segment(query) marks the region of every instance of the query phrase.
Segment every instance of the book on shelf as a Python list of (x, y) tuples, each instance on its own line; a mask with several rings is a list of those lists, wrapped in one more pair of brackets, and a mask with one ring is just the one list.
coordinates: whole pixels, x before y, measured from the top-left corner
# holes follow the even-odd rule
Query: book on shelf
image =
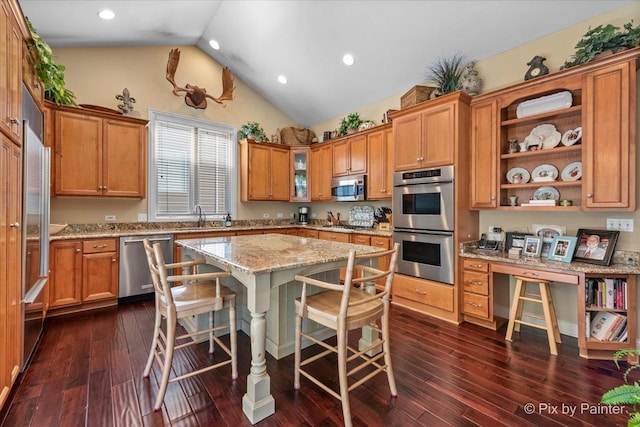
[(602, 341), (618, 341), (627, 328), (627, 318), (625, 315), (617, 313), (605, 311), (598, 311), (590, 321), (590, 338)]
[(596, 308), (603, 308), (621, 310), (627, 310), (627, 283), (625, 279), (621, 278), (588, 278), (586, 282), (585, 297), (585, 302), (587, 307)]

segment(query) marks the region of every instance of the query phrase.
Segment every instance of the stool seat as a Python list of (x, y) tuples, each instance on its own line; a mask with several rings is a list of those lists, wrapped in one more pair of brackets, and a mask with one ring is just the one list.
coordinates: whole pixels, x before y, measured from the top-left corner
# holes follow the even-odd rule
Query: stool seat
[[(556, 343), (561, 343), (561, 341), (555, 309), (553, 303), (549, 286), (550, 282), (549, 280), (520, 276), (515, 275), (516, 285), (510, 312), (506, 336), (506, 340), (512, 341), (513, 330), (520, 331), (520, 325), (524, 325), (548, 331), (547, 333), (551, 355), (557, 355), (557, 347)], [(525, 302), (541, 304), (543, 309), (543, 316), (523, 311)], [(539, 294), (527, 292), (526, 288), (527, 283), (538, 284), (539, 290)], [(523, 314), (529, 317), (544, 321), (544, 324), (522, 321)]]

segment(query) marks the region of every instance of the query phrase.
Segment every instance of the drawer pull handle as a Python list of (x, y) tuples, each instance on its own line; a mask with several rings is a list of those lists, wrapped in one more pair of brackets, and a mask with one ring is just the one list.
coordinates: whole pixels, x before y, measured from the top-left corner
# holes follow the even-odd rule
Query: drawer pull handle
[(484, 266), (481, 264), (470, 264), (471, 267), (476, 268), (481, 268)]
[(93, 245), (94, 250), (95, 249), (101, 248), (105, 248), (108, 246), (105, 244), (101, 244), (103, 245)]
[(426, 295), (426, 291), (417, 289), (415, 289), (415, 292), (419, 295)]
[(527, 275), (537, 277), (539, 276), (539, 274), (534, 272), (523, 271), (522, 273), (523, 275)]
[(468, 305), (478, 308), (482, 308), (484, 306), (481, 304), (479, 304), (471, 302), (467, 302)]
[(470, 281), (469, 283), (473, 285), (481, 286), (484, 283), (480, 281)]

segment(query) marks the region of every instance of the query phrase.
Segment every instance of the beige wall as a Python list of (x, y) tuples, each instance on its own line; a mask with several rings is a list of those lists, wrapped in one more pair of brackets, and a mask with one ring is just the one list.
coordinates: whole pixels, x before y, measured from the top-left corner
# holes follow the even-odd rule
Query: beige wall
[[(205, 110), (197, 110), (186, 105), (183, 97), (173, 96), (171, 85), (165, 78), (166, 66), (169, 50), (175, 46), (154, 47), (80, 48), (58, 48), (54, 50), (56, 62), (66, 67), (65, 75), (68, 88), (75, 93), (79, 104), (92, 104), (116, 109), (119, 102), (114, 98), (126, 87), (136, 100), (132, 116), (148, 118), (148, 110), (153, 109), (231, 125), (237, 128), (248, 121), (258, 121), (267, 134), (271, 135), (278, 128), (296, 125), (295, 121), (283, 113), (237, 78), (235, 80), (234, 100), (222, 107), (210, 99)], [(92, 223), (105, 221), (105, 215), (116, 215), (118, 222), (136, 222), (138, 213), (147, 213), (147, 200), (136, 200), (89, 198), (53, 198), (51, 205), (51, 220), (55, 223)], [(217, 96), (222, 92), (221, 66), (196, 47), (182, 46), (180, 62), (176, 75), (176, 84), (183, 86), (188, 83), (206, 88), (208, 93)], [(262, 218), (262, 213), (269, 213), (272, 219), (279, 213), (287, 214), (290, 210), (295, 212), (288, 203), (242, 203), (238, 202), (238, 218), (245, 219)]]

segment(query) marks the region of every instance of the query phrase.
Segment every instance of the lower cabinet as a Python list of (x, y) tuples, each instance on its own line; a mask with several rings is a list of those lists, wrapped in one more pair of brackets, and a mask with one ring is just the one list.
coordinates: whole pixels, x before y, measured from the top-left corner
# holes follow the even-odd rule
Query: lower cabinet
[(118, 290), (118, 238), (104, 239), (56, 241), (51, 243), (50, 248), (49, 315), (61, 314), (117, 304)]
[(395, 274), (392, 292), (392, 303), (410, 308), (448, 321), (458, 323), (458, 317), (456, 287), (452, 285), (448, 285), (401, 274)]
[(318, 230), (302, 228), (298, 230), (298, 236), (301, 237), (314, 238), (318, 239), (320, 231)]
[(489, 262), (473, 259), (464, 259), (462, 272), (463, 276), (462, 312), (464, 320), (469, 322), (478, 324), (496, 329), (498, 325), (493, 316), (493, 295), (489, 291)]

